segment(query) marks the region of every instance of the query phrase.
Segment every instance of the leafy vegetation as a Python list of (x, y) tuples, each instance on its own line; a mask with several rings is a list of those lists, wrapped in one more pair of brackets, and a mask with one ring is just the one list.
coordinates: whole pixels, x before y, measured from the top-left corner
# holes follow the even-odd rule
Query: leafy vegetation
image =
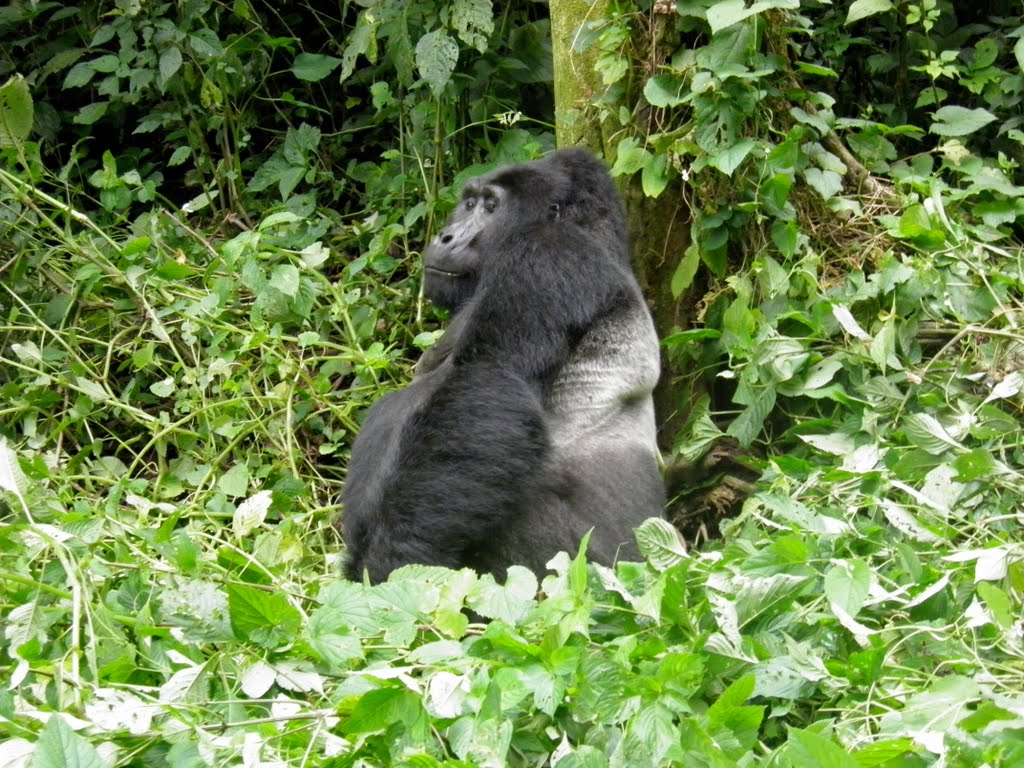
[(1024, 758), (1024, 547), (1021, 543), (1024, 217), (1024, 18), (1019, 4), (892, 0), (612, 3), (580, 33), (608, 88), (578, 118), (602, 120), (616, 174), (658, 200), (682, 194), (693, 209), (692, 248), (671, 258), (673, 293), (700, 301), (701, 327), (662, 330), (689, 416), (672, 454), (695, 463), (733, 439), (762, 476), (737, 516), (719, 521), (722, 538), (688, 546), (670, 525), (652, 520), (637, 533), (647, 562), (595, 568), (579, 552), (561, 556), (543, 582), (519, 569), (501, 586), (489, 577), (411, 565), (375, 588), (338, 580), (335, 509), (348, 449), (365, 407), (410, 376), (410, 360), (438, 336), (436, 317), (418, 298), (418, 251), (449, 207), (464, 171), (536, 156), (553, 145), (547, 11), (542, 3), (375, 3), (287, 6), (250, 2), (15, 3), (0, 12), (0, 206), (0, 637), (2, 766), (408, 765), (1017, 766)]

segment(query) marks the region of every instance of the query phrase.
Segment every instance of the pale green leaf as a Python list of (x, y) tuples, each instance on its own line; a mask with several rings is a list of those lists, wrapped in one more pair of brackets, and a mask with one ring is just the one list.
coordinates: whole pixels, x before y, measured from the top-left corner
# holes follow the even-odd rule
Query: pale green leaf
[(20, 466), (17, 454), (7, 443), (5, 439), (0, 436), (0, 489), (10, 492), (22, 499), (28, 488), (28, 481)]
[(442, 28), (428, 33), (421, 37), (415, 48), (416, 66), (421, 76), (428, 84), (435, 95), (439, 95), (447, 84), (458, 60), (459, 49), (457, 43)]
[(889, 0), (855, 0), (851, 5), (849, 9), (846, 21), (847, 25), (876, 14), (887, 12), (893, 9), (893, 3)]
[(217, 483), (218, 488), (229, 498), (235, 498), (246, 496), (248, 492), (249, 476), (248, 466), (244, 463), (238, 463), (220, 477)]
[(994, 115), (982, 108), (970, 109), (958, 106), (945, 106), (935, 112), (935, 120), (929, 130), (932, 133), (944, 136), (965, 136), (973, 133), (996, 119)]
[(268, 282), (269, 286), (283, 294), (290, 297), (295, 297), (298, 293), (300, 282), (300, 277), (298, 268), (294, 265), (289, 263), (275, 265)]
[(20, 146), (28, 136), (32, 128), (34, 113), (33, 102), (29, 88), (22, 75), (18, 74), (11, 77), (0, 89), (0, 148)]
[(862, 607), (868, 596), (872, 581), (872, 573), (867, 564), (858, 559), (836, 560), (824, 576), (824, 592), (831, 604), (840, 606), (849, 616), (855, 617)]
[(755, 146), (755, 142), (751, 139), (741, 139), (741, 140), (709, 158), (709, 164), (718, 169), (728, 176), (731, 176)]

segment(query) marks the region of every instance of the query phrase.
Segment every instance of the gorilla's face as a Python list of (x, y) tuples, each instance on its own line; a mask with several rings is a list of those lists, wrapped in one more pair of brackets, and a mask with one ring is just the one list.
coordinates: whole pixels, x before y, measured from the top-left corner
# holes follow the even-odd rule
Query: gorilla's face
[(506, 232), (541, 221), (547, 222), (557, 219), (561, 200), (567, 196), (570, 180), (567, 174), (543, 165), (544, 161), (499, 170), (467, 182), (458, 205), (451, 215), (446, 225), (429, 246), (424, 259), (424, 293), (433, 303), (456, 311), (468, 301), (476, 289), (483, 271), (488, 268), (484, 254), (502, 254), (501, 241)]
[(619, 245), (615, 249), (626, 265), (629, 260), (625, 215), (618, 193), (602, 162), (584, 149), (567, 149), (553, 153), (542, 159), (501, 169), (467, 182), (458, 205), (444, 228), (429, 246), (424, 259), (424, 294), (433, 302), (450, 310), (458, 310), (472, 297), (482, 275), (489, 267), (483, 254), (498, 255), (503, 254), (502, 240), (509, 231), (522, 232), (533, 223), (564, 221), (582, 228), (604, 243)]

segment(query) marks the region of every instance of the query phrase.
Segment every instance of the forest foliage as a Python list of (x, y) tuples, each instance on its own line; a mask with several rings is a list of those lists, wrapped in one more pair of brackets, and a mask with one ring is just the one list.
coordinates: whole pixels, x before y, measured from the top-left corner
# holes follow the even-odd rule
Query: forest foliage
[[(482, 0), (281, 4), (250, 0), (21, 2), (0, 9), (0, 648), (0, 766), (550, 765), (555, 766), (1015, 766), (1024, 761), (1024, 546), (1021, 542), (1024, 231), (1024, 7), (1012, 0), (967, 5), (939, 0), (609, 2), (578, 20), (574, 51), (593, 53), (603, 89), (568, 118), (600, 123), (614, 175), (658, 204), (681, 198), (689, 209), (690, 247), (664, 255), (672, 294), (696, 306), (694, 326), (661, 328), (682, 428), (668, 458), (711, 471), (722, 446), (738, 445), (757, 480), (741, 508), (721, 510), (721, 538), (684, 536), (662, 520), (637, 531), (646, 562), (590, 566), (582, 552), (559, 555), (545, 579), (515, 568), (504, 585), (470, 572), (411, 566), (375, 588), (340, 580), (334, 519), (349, 446), (369, 403), (409, 379), (413, 360), (440, 335), (441, 319), (419, 296), (419, 256), (468, 175), (554, 148), (548, 4)], [(675, 502), (676, 519), (686, 519), (689, 495)]]

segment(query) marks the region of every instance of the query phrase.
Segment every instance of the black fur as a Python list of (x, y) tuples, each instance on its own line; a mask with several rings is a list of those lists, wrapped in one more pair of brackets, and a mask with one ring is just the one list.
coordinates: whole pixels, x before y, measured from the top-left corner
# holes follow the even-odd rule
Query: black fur
[[(346, 576), (358, 580), (365, 569), (374, 583), (407, 562), (470, 567), (502, 575), (509, 564), (522, 563), (538, 571), (557, 550), (573, 548), (592, 526), (591, 556), (610, 563), (622, 548), (633, 554), (630, 529), (648, 516), (661, 514), (664, 498), (653, 440), (653, 413), (650, 409), (651, 366), (657, 377), (657, 345), (645, 306), (629, 267), (625, 220), (620, 200), (604, 166), (584, 150), (563, 150), (539, 161), (507, 167), (466, 183), (461, 202), (425, 258), (425, 294), (456, 313), (443, 339), (425, 355), (409, 388), (384, 397), (372, 408), (353, 447), (344, 494), (343, 531), (347, 549)], [(589, 370), (598, 372), (591, 391), (601, 407), (593, 425), (587, 419)], [(641, 344), (642, 375), (636, 384), (629, 369), (636, 344)]]

